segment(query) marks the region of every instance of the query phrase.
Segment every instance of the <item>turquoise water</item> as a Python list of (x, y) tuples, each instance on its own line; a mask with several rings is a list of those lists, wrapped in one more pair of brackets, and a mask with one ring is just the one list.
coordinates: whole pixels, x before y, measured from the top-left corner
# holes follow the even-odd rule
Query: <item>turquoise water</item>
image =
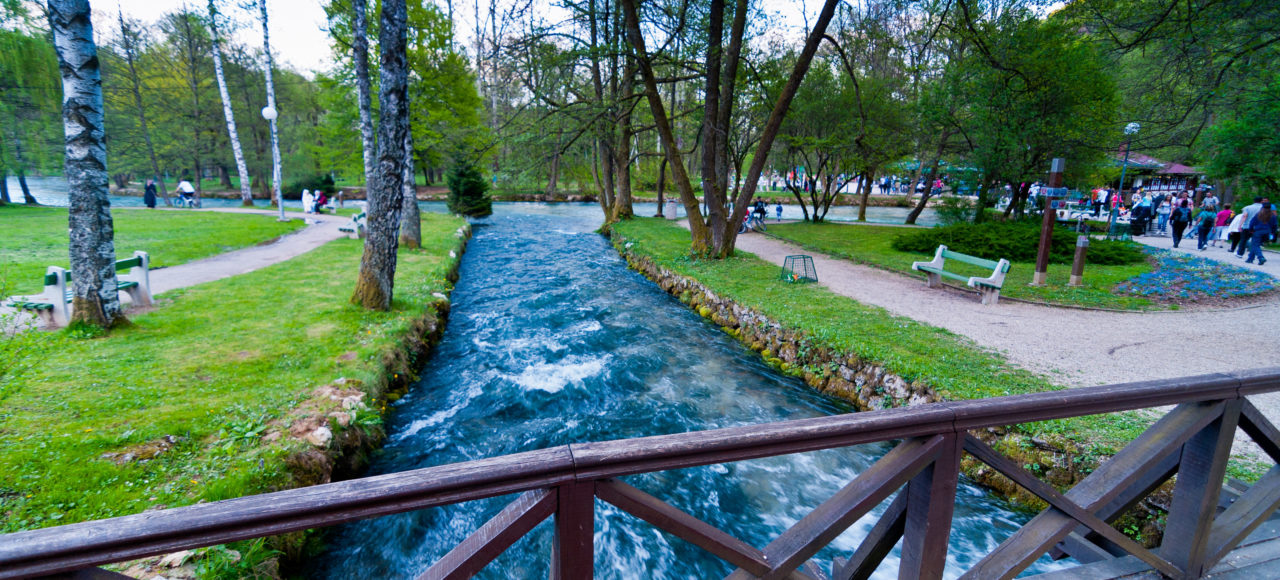
[[(373, 475), (489, 457), (571, 443), (673, 433), (852, 412), (847, 404), (818, 394), (796, 379), (776, 373), (751, 352), (626, 266), (595, 229), (600, 224), (599, 209), (586, 204), (496, 204), (496, 216), (475, 223), (445, 335), (421, 372), (421, 380), (397, 403), (387, 425), (389, 438), (368, 472)], [(760, 548), (829, 497), (889, 449), (881, 444), (629, 477), (625, 480)], [(311, 576), (326, 578), (413, 578), (511, 501), (505, 497), (357, 522), (336, 529), (329, 539), (330, 551), (312, 562)], [(732, 571), (727, 564), (606, 504), (596, 502), (597, 578), (718, 578)], [(948, 577), (990, 550), (1026, 517), (967, 483), (959, 490)], [(552, 532), (547, 521), (487, 568), (482, 578), (547, 578)], [(833, 556), (848, 555), (876, 521), (869, 515), (818, 556), (827, 568)], [(896, 577), (896, 553), (884, 564), (879, 577)]]

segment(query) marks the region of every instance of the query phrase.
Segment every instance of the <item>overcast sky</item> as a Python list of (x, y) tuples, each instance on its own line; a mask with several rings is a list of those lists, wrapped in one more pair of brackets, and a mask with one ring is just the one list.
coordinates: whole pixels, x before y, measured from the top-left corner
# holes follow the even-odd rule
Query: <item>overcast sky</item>
[[(327, 69), (332, 60), (322, 0), (267, 0), (272, 49), (277, 58), (300, 72), (308, 72)], [(207, 4), (206, 0), (90, 0), (94, 15), (95, 30), (114, 30), (118, 6), (126, 15), (148, 24), (156, 22), (165, 13), (181, 9), (185, 5), (202, 11)], [(236, 34), (237, 40), (247, 45), (260, 46), (262, 42), (261, 26), (256, 19), (258, 15), (256, 8), (251, 12), (234, 7), (228, 14), (241, 25)], [(230, 4), (241, 4), (242, 0)]]
[[(327, 70), (333, 59), (326, 28), (327, 24), (323, 7), (325, 0), (267, 0), (272, 49), (278, 60), (305, 74)], [(184, 5), (197, 10), (203, 10), (208, 0), (90, 0), (94, 15), (95, 30), (99, 35), (116, 29), (117, 7), (127, 16), (152, 25), (165, 13), (181, 9)], [(766, 30), (773, 34), (788, 30), (785, 34), (794, 35), (803, 23), (803, 12), (813, 13), (822, 6), (820, 0), (762, 0), (761, 4), (769, 15)], [(262, 41), (261, 28), (258, 19), (257, 0), (232, 0), (223, 4), (233, 6), (225, 13), (238, 24), (236, 39), (245, 45), (260, 46)], [(458, 38), (462, 46), (470, 46), (474, 25), (470, 22), (475, 0), (455, 0)], [(243, 9), (240, 4), (251, 3), (252, 10)], [(489, 0), (480, 0), (482, 7), (487, 6)], [(540, 0), (549, 5), (552, 0)]]

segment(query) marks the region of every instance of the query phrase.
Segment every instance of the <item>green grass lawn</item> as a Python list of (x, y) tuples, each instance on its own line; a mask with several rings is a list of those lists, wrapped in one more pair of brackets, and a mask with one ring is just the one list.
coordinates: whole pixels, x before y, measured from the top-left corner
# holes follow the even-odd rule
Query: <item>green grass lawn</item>
[[(459, 245), (454, 233), (464, 220), (437, 214), (423, 214), (423, 249), (400, 251), (394, 307), (390, 312), (370, 312), (349, 304), (362, 249), (360, 240), (339, 240), (291, 260), (258, 271), (161, 295), (153, 312), (131, 316), (132, 324), (101, 338), (79, 338), (68, 332), (40, 333), (46, 353), (40, 363), (19, 376), (0, 377), (0, 529), (12, 531), (140, 512), (157, 505), (174, 506), (268, 491), (294, 484), (287, 460), (302, 444), (286, 436), (277, 443), (263, 443), (259, 436), (287, 426), (289, 414), (319, 387), (348, 376), (374, 385), (383, 371), (382, 357), (400, 344), (412, 321), (429, 309), (433, 292), (448, 290), (449, 251)], [(142, 453), (172, 437), (172, 447), (149, 461), (124, 461), (107, 454)], [(380, 425), (379, 408), (355, 413), (355, 425)]]
[[(1070, 273), (1070, 264), (1049, 264), (1047, 286), (1029, 287), (1035, 269), (1033, 262), (1013, 262), (1000, 295), (1013, 298), (1067, 305), (1136, 310), (1160, 307), (1147, 298), (1115, 295), (1111, 289), (1122, 281), (1152, 270), (1151, 264), (1143, 263), (1120, 266), (1086, 265), (1083, 286), (1075, 288), (1067, 286)], [(894, 227), (855, 224), (813, 223), (791, 223), (769, 226), (768, 233), (824, 254), (886, 269), (923, 279), (924, 275), (911, 270), (912, 261), (928, 261), (932, 255), (895, 251), (890, 244), (894, 238), (907, 230)], [(964, 275), (990, 276), (991, 272), (958, 263), (946, 267)]]
[[(112, 212), (115, 234), (115, 250), (117, 259), (129, 258), (136, 249), (149, 252), (152, 268), (177, 265), (233, 250), (255, 245), (306, 226), (301, 220), (278, 222), (274, 216), (209, 212), (193, 212), (126, 210), (118, 209)], [(41, 291), (43, 275), (49, 265), (69, 267), (67, 208), (11, 206), (0, 207), (0, 294), (34, 294)]]

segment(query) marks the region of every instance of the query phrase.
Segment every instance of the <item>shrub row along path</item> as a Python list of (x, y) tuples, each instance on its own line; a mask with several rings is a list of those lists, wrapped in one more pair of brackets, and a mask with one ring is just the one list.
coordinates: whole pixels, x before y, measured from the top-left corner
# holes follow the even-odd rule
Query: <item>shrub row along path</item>
[[(947, 288), (943, 290), (926, 288), (923, 275), (912, 277), (817, 254), (781, 240), (754, 233), (739, 236), (736, 247), (780, 266), (788, 255), (805, 254), (812, 255), (820, 283), (836, 293), (972, 339), (977, 345), (1002, 353), (1012, 364), (1043, 374), (1053, 382), (1065, 387), (1086, 386), (1167, 378), (1279, 365), (1280, 359), (1280, 298), (1273, 294), (1265, 302), (1235, 309), (1126, 312), (1074, 309), (1002, 300), (995, 306), (982, 306), (976, 295)], [(1255, 396), (1251, 399), (1274, 422), (1280, 423), (1280, 395)], [(1194, 253), (1238, 264), (1244, 261), (1228, 256), (1222, 249)], [(1280, 268), (1280, 261), (1264, 268)]]

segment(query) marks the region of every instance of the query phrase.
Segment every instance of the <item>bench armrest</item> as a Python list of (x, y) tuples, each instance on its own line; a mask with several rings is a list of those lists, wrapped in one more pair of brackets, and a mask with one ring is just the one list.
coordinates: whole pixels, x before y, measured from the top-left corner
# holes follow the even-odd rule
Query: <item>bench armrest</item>
[(971, 287), (980, 285), (998, 288), (1002, 288), (1003, 281), (1010, 266), (1010, 262), (1005, 259), (1000, 259), (991, 276), (985, 278), (977, 277), (970, 277), (967, 285)]
[(913, 270), (919, 270), (923, 267), (928, 267), (940, 270), (945, 269), (945, 259), (942, 254), (948, 249), (945, 245), (940, 245), (936, 250), (934, 258), (930, 261), (925, 262), (921, 261), (913, 262), (912, 267)]

